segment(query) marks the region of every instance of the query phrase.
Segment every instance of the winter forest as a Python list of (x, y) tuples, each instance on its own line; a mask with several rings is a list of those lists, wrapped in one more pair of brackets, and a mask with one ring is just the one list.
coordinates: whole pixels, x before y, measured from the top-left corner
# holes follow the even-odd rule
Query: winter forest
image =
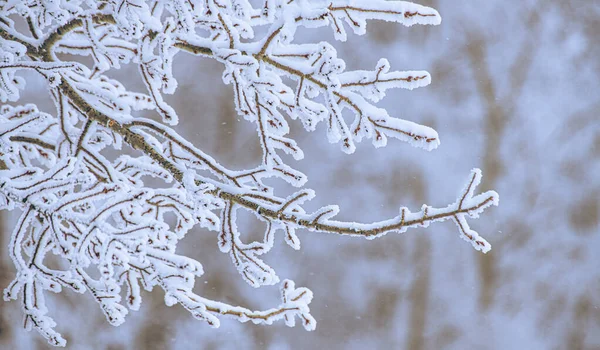
[(149, 0), (0, 0), (0, 288), (0, 347), (16, 349), (79, 348), (110, 349), (338, 349), (592, 349), (600, 347), (600, 84), (600, 6), (586, 1), (471, 1), (427, 0), (412, 2), (377, 0)]

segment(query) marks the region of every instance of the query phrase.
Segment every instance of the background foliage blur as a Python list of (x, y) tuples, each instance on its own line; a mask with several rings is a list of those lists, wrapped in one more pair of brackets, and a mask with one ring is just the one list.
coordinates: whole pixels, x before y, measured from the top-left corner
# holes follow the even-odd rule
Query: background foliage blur
[[(140, 311), (130, 314), (126, 323), (117, 329), (109, 325), (90, 296), (67, 292), (49, 297), (49, 305), (72, 349), (306, 349), (361, 348), (428, 349), (600, 349), (600, 3), (585, 0), (489, 1), (424, 0), (419, 3), (437, 8), (444, 19), (440, 27), (405, 27), (384, 23), (369, 22), (367, 36), (350, 36), (348, 43), (333, 43), (349, 68), (372, 69), (380, 57), (387, 57), (395, 69), (424, 69), (432, 73), (432, 85), (413, 91), (391, 91), (381, 104), (393, 115), (435, 127), (441, 136), (442, 146), (430, 153), (393, 140), (383, 149), (374, 150), (368, 143), (360, 144), (356, 153), (349, 156), (327, 142), (323, 127), (308, 135), (297, 122), (292, 132), (306, 154), (297, 167), (309, 176), (308, 187), (317, 190), (316, 204), (341, 203), (341, 218), (367, 222), (394, 216), (401, 204), (416, 210), (424, 203), (440, 207), (452, 201), (473, 167), (481, 167), (485, 179), (480, 190), (495, 189), (501, 194), (500, 206), (485, 212), (473, 225), (492, 245), (492, 251), (484, 256), (459, 239), (455, 226), (449, 222), (372, 241), (301, 232), (302, 249), (297, 253), (279, 241), (267, 260), (282, 278), (290, 278), (316, 293), (310, 309), (319, 323), (314, 333), (278, 324), (268, 327), (225, 320), (217, 331), (196, 320), (180, 307), (166, 308), (159, 291), (146, 295)], [(231, 87), (221, 84), (221, 66), (213, 61), (179, 54), (176, 61), (179, 90), (170, 100), (182, 119), (178, 130), (196, 145), (235, 170), (249, 166), (260, 160), (260, 150), (253, 126), (235, 115)], [(258, 309), (272, 306), (279, 299), (277, 286), (253, 289), (241, 279), (226, 256), (217, 250), (215, 234), (197, 229), (189, 233), (179, 250), (203, 263), (207, 275), (196, 281), (199, 294)], [(44, 339), (21, 328), (22, 315), (18, 303), (0, 302), (0, 349), (47, 349)], [(15, 273), (8, 256), (7, 242), (16, 214), (2, 213), (0, 217), (0, 284), (4, 288)], [(23, 102), (37, 102), (41, 109), (52, 111), (43, 86), (31, 76)], [(125, 67), (115, 75), (131, 86), (142, 87), (136, 67)], [(297, 39), (334, 41), (330, 31), (302, 31)], [(260, 224), (248, 217), (248, 228), (261, 235)]]

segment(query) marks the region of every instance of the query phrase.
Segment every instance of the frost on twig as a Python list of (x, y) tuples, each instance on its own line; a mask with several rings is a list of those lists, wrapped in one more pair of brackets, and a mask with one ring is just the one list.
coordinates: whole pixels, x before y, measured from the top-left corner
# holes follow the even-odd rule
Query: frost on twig
[[(37, 1), (6, 1), (0, 4), (0, 134), (0, 208), (23, 212), (10, 238), (9, 251), (18, 273), (4, 292), (4, 300), (21, 299), (27, 329), (36, 328), (52, 345), (66, 345), (44, 303), (46, 290), (57, 293), (64, 288), (90, 293), (112, 325), (122, 324), (129, 310), (140, 309), (143, 290), (163, 289), (166, 305), (180, 304), (195, 317), (217, 328), (221, 315), (265, 325), (280, 320), (293, 327), (297, 317), (307, 331), (317, 325), (309, 310), (313, 292), (288, 280), (281, 282), (281, 303), (261, 312), (204, 298), (193, 291), (195, 279), (203, 275), (203, 267), (196, 259), (176, 254), (177, 243), (196, 225), (218, 233), (214, 244), (230, 258), (244, 280), (255, 287), (280, 283), (276, 271), (260, 258), (270, 251), (278, 234), (293, 249), (301, 249), (298, 229), (370, 238), (450, 219), (457, 224), (459, 235), (484, 253), (491, 247), (466, 221), (499, 202), (496, 192), (474, 193), (482, 174), (476, 169), (455, 202), (439, 209), (425, 205), (416, 213), (402, 206), (397, 217), (368, 224), (337, 221), (338, 206), (330, 205), (309, 213), (303, 205), (316, 196), (314, 191), (302, 187), (288, 197), (278, 196), (265, 179), (278, 178), (297, 188), (306, 185), (307, 177), (283, 160), (282, 152), (299, 161), (305, 154), (290, 136), (291, 120), (298, 120), (307, 131), (324, 130), (330, 142), (340, 144), (342, 151), (352, 154), (361, 140), (370, 139), (375, 147), (385, 146), (390, 136), (430, 151), (440, 144), (434, 129), (392, 116), (375, 104), (392, 88), (412, 89), (429, 85), (431, 78), (426, 71), (394, 71), (387, 59), (381, 59), (373, 69), (350, 71), (329, 42), (296, 44), (293, 37), (298, 28), (329, 27), (338, 41), (348, 39), (347, 29), (362, 36), (369, 20), (386, 20), (409, 26), (416, 24), (435, 25), (442, 21), (435, 10), (408, 2), (375, 0), (292, 1), (266, 0), (259, 5), (245, 0), (161, 1), (121, 1), (45, 0)], [(175, 55), (182, 51), (223, 63), (223, 82), (232, 86), (237, 113), (253, 125), (262, 148), (261, 161), (249, 170), (228, 169), (173, 130), (181, 117), (162, 95), (176, 93), (177, 82), (172, 72)], [(19, 75), (20, 70), (33, 70), (45, 79), (56, 110), (40, 111), (34, 104), (8, 105), (18, 101), (25, 82)], [(248, 211), (267, 226), (261, 241), (243, 242), (236, 214), (240, 211)], [(124, 82), (110, 78), (106, 73), (125, 64), (136, 64), (147, 91), (133, 93)], [(49, 268), (44, 262), (49, 253), (62, 259), (61, 268)], [(29, 26), (24, 32), (18, 31), (13, 20), (20, 16)], [(68, 59), (74, 55), (90, 58), (85, 65)], [(266, 35), (255, 35), (258, 27), (266, 28)], [(115, 157), (110, 149), (129, 152)], [(162, 122), (151, 119), (154, 110)]]

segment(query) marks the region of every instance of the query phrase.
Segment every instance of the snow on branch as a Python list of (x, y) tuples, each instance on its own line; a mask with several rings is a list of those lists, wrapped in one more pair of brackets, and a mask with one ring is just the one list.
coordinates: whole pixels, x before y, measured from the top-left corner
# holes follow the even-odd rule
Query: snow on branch
[[(395, 71), (384, 58), (371, 70), (349, 70), (330, 43), (294, 43), (296, 28), (330, 27), (337, 40), (347, 40), (347, 28), (362, 36), (369, 20), (391, 21), (407, 26), (416, 24), (437, 25), (442, 21), (436, 10), (408, 2), (376, 0), (291, 1), (266, 0), (259, 6), (247, 0), (127, 1), (40, 0), (36, 1), (6, 1), (0, 4), (0, 137), (0, 210), (19, 210), (22, 214), (10, 237), (9, 252), (17, 270), (15, 278), (5, 290), (4, 300), (21, 300), (27, 330), (34, 328), (51, 344), (64, 347), (66, 340), (58, 333), (44, 301), (46, 291), (58, 293), (64, 288), (92, 295), (112, 326), (122, 324), (129, 311), (141, 308), (142, 290), (163, 289), (167, 306), (179, 304), (197, 318), (217, 328), (222, 315), (263, 325), (279, 320), (293, 327), (297, 316), (306, 330), (315, 330), (316, 322), (309, 310), (313, 292), (288, 280), (281, 281), (281, 303), (263, 312), (204, 298), (193, 291), (195, 280), (203, 275), (203, 267), (197, 259), (176, 254), (177, 243), (196, 225), (216, 233), (215, 246), (228, 255), (244, 280), (254, 287), (280, 283), (275, 270), (260, 258), (272, 248), (277, 234), (293, 249), (300, 249), (299, 231), (304, 230), (370, 238), (446, 220), (454, 221), (462, 238), (484, 253), (491, 245), (469, 226), (468, 218), (475, 218), (491, 205), (498, 205), (498, 195), (492, 191), (475, 194), (482, 173), (476, 168), (455, 201), (440, 209), (425, 205), (415, 213), (402, 206), (395, 218), (368, 224), (337, 221), (338, 206), (329, 205), (310, 212), (303, 205), (316, 196), (313, 190), (303, 188), (308, 178), (283, 160), (282, 152), (299, 161), (305, 155), (290, 135), (290, 119), (299, 121), (308, 132), (323, 127), (330, 142), (340, 144), (343, 151), (352, 154), (361, 140), (369, 138), (375, 147), (385, 146), (390, 136), (430, 151), (440, 145), (436, 130), (391, 115), (375, 105), (392, 88), (412, 89), (429, 85), (431, 78), (426, 71)], [(175, 55), (182, 51), (216, 60), (223, 65), (222, 81), (233, 87), (236, 112), (254, 126), (262, 149), (261, 161), (250, 169), (228, 169), (174, 130), (182, 116), (162, 96), (176, 93), (178, 83), (172, 73)], [(42, 111), (32, 104), (18, 104), (25, 81), (18, 73), (22, 70), (32, 70), (44, 78), (56, 110)], [(237, 212), (246, 210), (266, 225), (262, 241), (244, 242), (237, 223)], [(130, 91), (126, 83), (109, 77), (107, 73), (126, 64), (136, 65), (147, 90), (143, 93)], [(264, 179), (277, 178), (299, 189), (291, 195), (283, 198)], [(44, 261), (49, 254), (62, 258), (64, 269), (49, 268)], [(20, 32), (14, 21), (19, 16), (28, 26)], [(87, 57), (86, 65), (69, 59), (74, 55)], [(265, 36), (254, 32), (261, 26)], [(155, 112), (162, 122), (151, 119)]]

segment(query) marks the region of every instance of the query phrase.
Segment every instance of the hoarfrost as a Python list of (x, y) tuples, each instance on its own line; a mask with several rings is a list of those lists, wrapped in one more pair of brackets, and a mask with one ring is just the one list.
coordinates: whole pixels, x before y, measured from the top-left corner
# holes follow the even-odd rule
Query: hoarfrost
[[(291, 249), (300, 249), (299, 229), (371, 238), (451, 219), (457, 224), (460, 236), (485, 253), (491, 246), (470, 227), (466, 217), (475, 218), (487, 207), (498, 204), (498, 195), (492, 191), (474, 194), (482, 174), (476, 169), (455, 202), (441, 209), (425, 205), (417, 213), (401, 207), (398, 217), (370, 224), (336, 221), (339, 208), (332, 204), (308, 213), (303, 204), (316, 196), (313, 190), (302, 189), (284, 198), (263, 180), (274, 177), (300, 188), (308, 181), (304, 174), (283, 161), (281, 151), (299, 161), (305, 155), (290, 135), (288, 118), (300, 120), (307, 132), (323, 128), (330, 143), (339, 143), (343, 152), (352, 153), (363, 139), (371, 139), (375, 147), (385, 146), (389, 136), (430, 151), (440, 145), (438, 134), (431, 128), (394, 117), (375, 105), (392, 88), (412, 89), (429, 85), (431, 77), (426, 71), (393, 71), (387, 59), (381, 59), (373, 70), (348, 70), (332, 45), (325, 42), (301, 44), (293, 42), (297, 28), (331, 27), (337, 41), (348, 39), (346, 28), (361, 36), (369, 20), (385, 20), (411, 26), (415, 24), (436, 25), (442, 20), (436, 10), (408, 2), (374, 0), (292, 1), (268, 0), (256, 8), (247, 0), (204, 1), (118, 1), (44, 0), (36, 1), (5, 1), (0, 7), (0, 102), (17, 102), (24, 82), (18, 71), (31, 69), (45, 78), (56, 110), (52, 113), (39, 111), (35, 105), (2, 106), (0, 110), (0, 208), (23, 211), (11, 236), (9, 250), (18, 272), (4, 294), (5, 300), (21, 299), (27, 329), (35, 328), (51, 344), (64, 347), (66, 340), (58, 333), (44, 301), (44, 291), (60, 292), (64, 286), (80, 293), (90, 292), (112, 325), (122, 324), (129, 310), (139, 310), (142, 290), (163, 289), (167, 306), (180, 304), (196, 318), (218, 328), (221, 315), (265, 325), (280, 320), (293, 327), (297, 316), (306, 330), (315, 330), (316, 322), (309, 310), (313, 292), (286, 279), (281, 282), (281, 304), (261, 312), (204, 298), (193, 291), (195, 280), (205, 272), (199, 261), (176, 253), (176, 246), (195, 224), (216, 232), (218, 249), (228, 254), (244, 280), (254, 287), (280, 283), (275, 270), (260, 258), (273, 248), (275, 236), (281, 234)], [(248, 170), (230, 170), (172, 130), (182, 117), (162, 97), (177, 92), (177, 82), (172, 74), (174, 56), (181, 52), (213, 58), (223, 64), (223, 82), (233, 87), (236, 112), (254, 126), (262, 149), (261, 163)], [(252, 212), (266, 226), (262, 241), (242, 242), (235, 212), (241, 210)], [(110, 78), (104, 73), (128, 63), (137, 65), (147, 93), (129, 91), (124, 83)], [(61, 257), (70, 266), (65, 270), (50, 269), (43, 261), (48, 253)], [(29, 33), (19, 33), (11, 18), (21, 16), (29, 23)], [(67, 60), (65, 54), (91, 57), (89, 66)], [(122, 150), (125, 145), (135, 154), (111, 157), (107, 149)], [(131, 114), (157, 112), (163, 123)], [(256, 27), (268, 28), (266, 35), (255, 39)], [(163, 181), (158, 185), (147, 185), (148, 177)], [(93, 278), (89, 269), (98, 269), (100, 278)], [(175, 217), (174, 224), (168, 224), (165, 213)]]

